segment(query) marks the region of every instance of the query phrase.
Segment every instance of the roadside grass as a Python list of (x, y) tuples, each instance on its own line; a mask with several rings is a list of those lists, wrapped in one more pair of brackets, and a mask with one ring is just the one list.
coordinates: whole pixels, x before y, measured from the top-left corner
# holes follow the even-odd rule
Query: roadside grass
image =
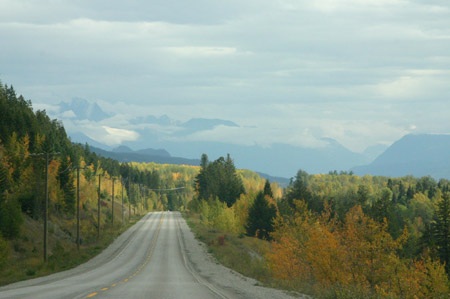
[(244, 275), (255, 279), (267, 286), (273, 287), (270, 274), (265, 261), (264, 256), (270, 245), (269, 242), (255, 238), (242, 235), (235, 235), (227, 232), (223, 232), (206, 226), (201, 223), (199, 215), (194, 213), (183, 213), (183, 216), (186, 220), (189, 226), (198, 240), (206, 244), (208, 248), (208, 252), (212, 254), (220, 263), (229, 268)]
[(100, 240), (96, 241), (96, 229), (92, 229), (88, 231), (82, 231), (82, 243), (78, 252), (75, 242), (76, 238), (73, 235), (73, 224), (68, 220), (61, 219), (56, 217), (49, 221), (48, 260), (45, 264), (43, 258), (43, 242), (42, 238), (43, 224), (26, 216), (24, 224), (19, 237), (9, 242), (10, 248), (10, 257), (0, 269), (0, 286), (20, 281), (43, 276), (73, 268), (89, 260), (99, 254), (107, 247), (122, 233), (142, 218), (140, 215), (133, 215), (130, 220), (126, 219), (123, 225), (119, 222), (112, 227), (111, 223), (104, 224), (100, 236)]

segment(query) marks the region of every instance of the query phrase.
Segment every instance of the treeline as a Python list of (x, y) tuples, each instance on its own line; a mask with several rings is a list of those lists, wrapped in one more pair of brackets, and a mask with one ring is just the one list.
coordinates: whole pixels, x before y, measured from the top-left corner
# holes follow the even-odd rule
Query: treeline
[(274, 196), (269, 181), (257, 192), (235, 196), (232, 206), (218, 196), (206, 198), (201, 194), (200, 173), (197, 179), (198, 204), (192, 208), (199, 213), (203, 224), (232, 234), (253, 236), (270, 241), (271, 245), (264, 259), (269, 278), (269, 283), (322, 297), (447, 298), (449, 290), (450, 224), (450, 182), (444, 179), (437, 181), (430, 177), (416, 178), (411, 176), (396, 178), (366, 176), (361, 177), (348, 173), (332, 172), (326, 175), (310, 175), (300, 170), (282, 196)]
[[(171, 211), (178, 210), (184, 211), (194, 196), (194, 189), (193, 184), (195, 176), (199, 173), (199, 166), (178, 165), (168, 164), (160, 164), (151, 162), (149, 163), (131, 163), (132, 167), (144, 173), (147, 172), (158, 174), (160, 178), (159, 190), (161, 190), (161, 194), (159, 197), (160, 205)], [(158, 195), (156, 192), (153, 196)], [(154, 189), (149, 190), (153, 191)]]
[(207, 155), (203, 154), (201, 158), (201, 166), (198, 174), (195, 178), (195, 195), (188, 208), (192, 211), (199, 213), (203, 224), (229, 232), (241, 235), (245, 234), (269, 237), (269, 233), (273, 230), (272, 220), (276, 215), (275, 202), (273, 199), (273, 193), (281, 197), (282, 191), (275, 182), (271, 184), (267, 181), (263, 180), (260, 176), (253, 172), (245, 170), (237, 170), (229, 154), (226, 158), (221, 157), (214, 161), (209, 161)]

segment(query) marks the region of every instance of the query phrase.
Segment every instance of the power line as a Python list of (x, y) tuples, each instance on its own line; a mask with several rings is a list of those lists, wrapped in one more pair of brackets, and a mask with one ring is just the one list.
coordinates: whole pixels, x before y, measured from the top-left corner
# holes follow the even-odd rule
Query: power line
[(163, 189), (153, 189), (149, 188), (146, 190), (159, 191), (171, 191), (184, 189), (187, 187), (176, 187), (178, 188)]

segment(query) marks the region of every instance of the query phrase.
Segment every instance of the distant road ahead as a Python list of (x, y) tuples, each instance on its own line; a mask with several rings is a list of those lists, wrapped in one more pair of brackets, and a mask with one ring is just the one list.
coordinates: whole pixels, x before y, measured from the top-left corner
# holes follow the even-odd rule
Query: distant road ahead
[(134, 298), (225, 298), (224, 292), (207, 282), (194, 272), (186, 261), (184, 250), (180, 237), (181, 232), (179, 224), (182, 216), (176, 212), (157, 212), (146, 215), (141, 221), (119, 237), (112, 245), (101, 254), (92, 260), (74, 269), (44, 277), (14, 284), (0, 288), (0, 298)]

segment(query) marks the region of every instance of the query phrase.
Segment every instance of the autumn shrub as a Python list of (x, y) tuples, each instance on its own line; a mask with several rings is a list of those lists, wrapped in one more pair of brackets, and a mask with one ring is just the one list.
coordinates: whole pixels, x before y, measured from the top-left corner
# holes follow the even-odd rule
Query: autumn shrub
[(202, 224), (211, 228), (217, 229), (222, 231), (231, 233), (236, 234), (240, 231), (239, 226), (239, 221), (236, 216), (233, 207), (228, 207), (226, 203), (220, 202), (217, 198), (214, 200), (207, 200), (209, 201), (202, 200), (199, 204), (200, 219)]
[(214, 227), (222, 231), (228, 232), (231, 233), (237, 233), (238, 231), (236, 218), (233, 209), (226, 206), (226, 204), (222, 204), (224, 205), (219, 211), (218, 215), (214, 220)]

